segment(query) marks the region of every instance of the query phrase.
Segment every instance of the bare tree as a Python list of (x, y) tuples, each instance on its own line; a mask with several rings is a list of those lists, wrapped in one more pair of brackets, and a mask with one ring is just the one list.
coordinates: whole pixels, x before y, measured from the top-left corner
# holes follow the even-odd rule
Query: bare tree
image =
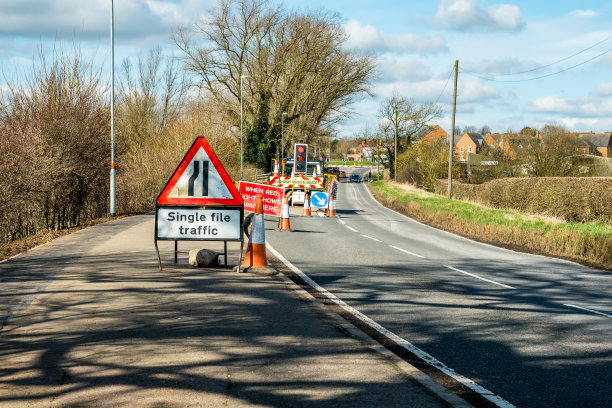
[(395, 134), (397, 129), (397, 154), (401, 155), (411, 143), (412, 137), (435, 120), (442, 116), (442, 108), (438, 105), (425, 103), (421, 104), (417, 103), (413, 100), (405, 98), (396, 94), (382, 101), (379, 111), (379, 132), (381, 136), (382, 145), (386, 148), (389, 159), (390, 176), (393, 178), (395, 174)]
[(120, 78), (120, 87), (117, 114), (119, 129), (125, 143), (135, 146), (141, 146), (163, 130), (169, 122), (177, 117), (179, 110), (185, 101), (185, 88), (184, 79), (181, 72), (178, 68), (176, 59), (164, 56), (160, 48), (154, 48), (144, 55), (138, 55), (135, 67), (130, 59), (125, 59), (122, 65), (122, 74)]
[(541, 137), (533, 137), (527, 138), (522, 141), (522, 149), (520, 149), (520, 157), (525, 164), (529, 169), (530, 174), (537, 177), (550, 177), (555, 176), (559, 177), (574, 176), (580, 175), (580, 164), (571, 157), (576, 154), (575, 142), (568, 130), (560, 126), (552, 125), (546, 125), (541, 132)]
[(268, 165), (276, 151), (281, 137), (281, 114), (286, 111), (285, 128), (287, 139), (311, 142), (314, 138), (329, 134), (329, 128), (346, 115), (347, 109), (357, 95), (367, 91), (374, 67), (372, 57), (357, 57), (341, 47), (346, 39), (338, 17), (321, 12), (313, 12), (306, 14), (290, 13), (266, 0), (222, 0), (217, 8), (210, 11), (210, 17), (203, 19), (191, 30), (182, 29), (175, 32), (174, 40), (182, 51), (187, 70), (196, 75), (198, 86), (206, 90), (238, 126), (240, 113), (241, 76), (246, 75), (243, 85), (245, 105), (245, 128), (248, 141), (246, 159), (263, 167)]

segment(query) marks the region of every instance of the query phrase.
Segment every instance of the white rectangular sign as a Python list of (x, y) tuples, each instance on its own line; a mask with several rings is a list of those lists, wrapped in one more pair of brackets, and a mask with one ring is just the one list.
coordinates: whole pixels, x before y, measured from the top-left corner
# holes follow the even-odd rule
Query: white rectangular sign
[(241, 240), (241, 211), (238, 209), (208, 209), (165, 207), (157, 207), (156, 239), (193, 240)]

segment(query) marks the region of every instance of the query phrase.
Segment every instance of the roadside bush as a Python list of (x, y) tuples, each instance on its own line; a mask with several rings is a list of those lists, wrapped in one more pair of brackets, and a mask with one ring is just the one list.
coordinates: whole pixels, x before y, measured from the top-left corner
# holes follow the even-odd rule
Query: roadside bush
[[(470, 201), (496, 208), (515, 210), (535, 214), (545, 215), (571, 222), (603, 222), (612, 225), (612, 178), (606, 178), (588, 177), (584, 178), (571, 177), (551, 177), (547, 178), (513, 178), (493, 180), (480, 185), (468, 185), (455, 183), (453, 189), (453, 197), (459, 200)], [(435, 192), (441, 195), (446, 195), (446, 180), (437, 180)]]
[[(448, 144), (444, 139), (440, 139), (434, 142), (420, 142), (412, 145), (403, 153), (398, 158), (398, 181), (413, 184), (420, 188), (423, 188), (429, 191), (433, 191), (436, 180), (446, 176), (448, 173)], [(455, 161), (453, 163), (453, 174), (458, 175), (461, 170), (461, 165)]]
[(9, 90), (3, 99), (0, 114), (0, 192), (0, 241), (13, 240), (42, 231), (64, 229), (103, 215), (107, 212), (109, 153), (109, 132), (108, 109), (100, 73), (93, 70), (93, 62), (82, 59), (78, 48), (72, 56), (59, 51), (54, 52), (52, 61), (48, 62), (41, 56), (39, 64), (21, 85), (9, 84)]

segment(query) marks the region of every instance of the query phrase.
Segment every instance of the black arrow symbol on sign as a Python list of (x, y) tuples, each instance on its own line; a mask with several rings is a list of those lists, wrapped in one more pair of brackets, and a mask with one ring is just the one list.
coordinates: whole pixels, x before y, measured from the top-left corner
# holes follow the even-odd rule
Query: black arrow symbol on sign
[[(195, 180), (197, 179), (200, 174), (200, 161), (194, 161), (193, 163), (194, 167), (193, 172), (188, 181), (188, 196), (195, 196), (194, 189)], [(202, 161), (202, 196), (208, 196), (208, 173), (209, 161)]]

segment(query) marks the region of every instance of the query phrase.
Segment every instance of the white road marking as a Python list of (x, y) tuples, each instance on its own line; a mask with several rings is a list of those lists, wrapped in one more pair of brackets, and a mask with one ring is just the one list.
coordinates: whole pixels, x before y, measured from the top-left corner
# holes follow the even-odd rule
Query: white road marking
[(513, 287), (508, 285), (507, 285), (491, 280), (482, 277), (462, 270), (452, 267), (453, 266), (444, 265), (446, 268), (459, 272), (463, 274), (468, 275), (481, 280), (506, 288), (511, 289), (517, 289)]
[(384, 327), (362, 313), (353, 308), (327, 290), (320, 286), (300, 270), (292, 264), (271, 246), (269, 242), (266, 242), (266, 246), (269, 251), (302, 279), (345, 311), (357, 318), (404, 349), (419, 357), (424, 362), (436, 368), (485, 398), (501, 408), (514, 408), (516, 407), (487, 389), (479, 385), (472, 380), (458, 373), (440, 361)]
[(612, 315), (601, 312), (591, 309), (571, 304), (564, 304), (564, 306), (574, 308), (592, 313), (603, 316), (608, 318), (612, 318)]
[(342, 219), (338, 218), (338, 221), (343, 224), (345, 224), (345, 223)]
[(381, 240), (374, 238), (364, 234), (361, 235), (364, 237), (378, 242), (382, 242)]
[(347, 225), (346, 227), (350, 230), (357, 233), (358, 231), (351, 227)]
[(389, 246), (395, 249), (413, 256), (421, 258), (423, 258), (425, 257), (420, 255), (406, 250), (395, 246), (393, 245), (391, 245)]

